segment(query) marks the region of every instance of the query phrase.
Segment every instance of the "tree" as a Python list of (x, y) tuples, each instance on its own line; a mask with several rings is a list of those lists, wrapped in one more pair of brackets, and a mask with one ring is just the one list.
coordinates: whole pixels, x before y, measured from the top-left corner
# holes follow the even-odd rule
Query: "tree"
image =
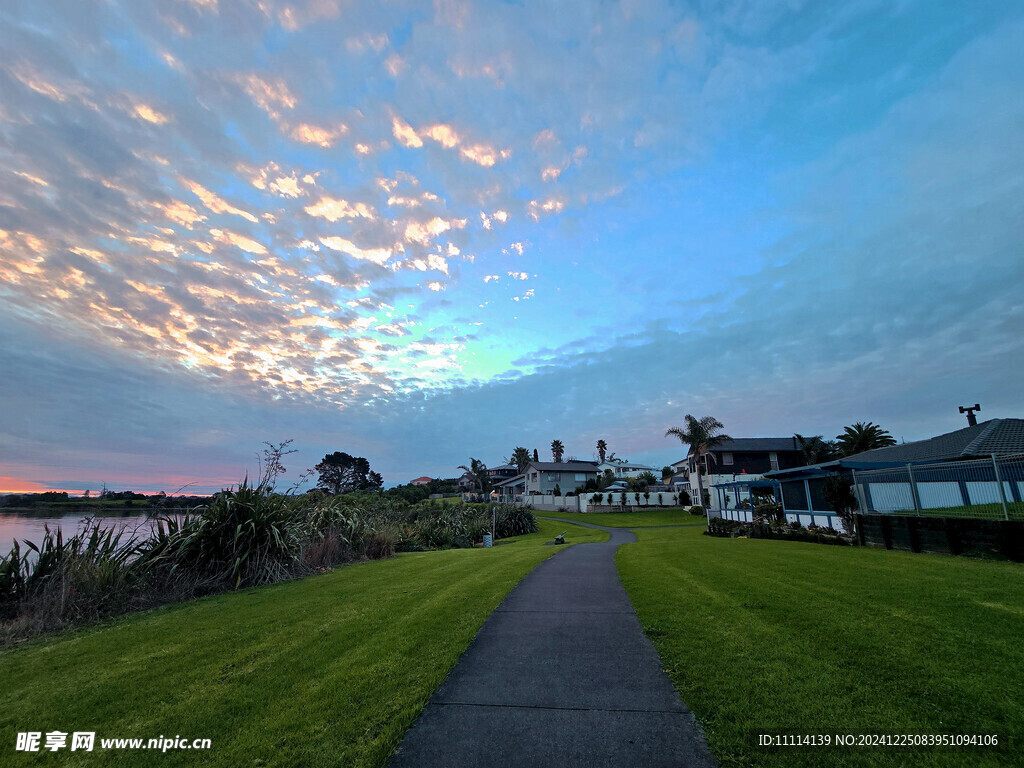
[(600, 463), (604, 463), (606, 458), (607, 450), (607, 442), (603, 439), (598, 439), (596, 446), (600, 462)]
[(260, 465), (260, 481), (258, 487), (267, 493), (273, 492), (278, 476), (286, 473), (286, 469), (283, 465), (283, 458), (288, 455), (298, 453), (297, 449), (288, 449), (293, 439), (289, 439), (276, 445), (266, 441), (262, 443), (267, 447), (262, 451), (262, 459), (258, 458)]
[(364, 457), (355, 457), (341, 451), (326, 455), (322, 461), (316, 465), (315, 469), (319, 474), (317, 487), (331, 494), (336, 494), (359, 490), (364, 490), (380, 488), (383, 480), (379, 474), (370, 470), (369, 462)]
[(849, 456), (866, 451), (897, 444), (895, 440), (888, 431), (869, 421), (865, 423), (858, 422), (844, 428), (843, 434), (836, 436), (841, 456)]
[(793, 436), (799, 445), (805, 465), (812, 465), (832, 460), (838, 458), (839, 450), (835, 441), (824, 441), (821, 435), (805, 437), (798, 433)]
[(525, 447), (517, 446), (514, 450), (510, 458), (505, 459), (506, 463), (515, 465), (518, 474), (523, 474), (531, 460), (530, 453)]
[(668, 485), (675, 473), (675, 469), (671, 466), (666, 465), (662, 469), (661, 473), (662, 477), (662, 483)]
[(636, 479), (641, 489), (644, 489), (649, 486), (657, 483), (657, 479), (655, 475), (647, 470), (639, 474)]
[(536, 448), (533, 451), (533, 461), (535, 462), (539, 462), (539, 458), (538, 451)]
[(688, 456), (691, 451), (696, 456), (696, 469), (698, 488), (698, 498), (705, 499), (705, 494), (702, 481), (702, 475), (706, 467), (706, 457), (711, 449), (725, 441), (733, 439), (721, 431), (725, 426), (714, 417), (708, 416), (697, 419), (688, 413), (685, 417), (685, 428), (676, 427), (666, 430), (666, 436), (675, 436), (685, 445), (689, 447)]
[(838, 473), (832, 473), (824, 479), (822, 490), (822, 494), (824, 498), (842, 520), (847, 533), (854, 533), (855, 513), (858, 507), (858, 503), (853, 488), (852, 480), (844, 474)]
[(460, 465), (458, 469), (462, 469), (467, 473), (472, 476), (474, 488), (477, 488), (482, 493), (490, 492), (490, 479), (487, 472), (487, 467), (485, 463), (477, 459), (471, 457), (471, 461), (470, 466)]
[(552, 455), (554, 463), (561, 463), (564, 452), (564, 447), (561, 441), (556, 439), (552, 441), (551, 446)]

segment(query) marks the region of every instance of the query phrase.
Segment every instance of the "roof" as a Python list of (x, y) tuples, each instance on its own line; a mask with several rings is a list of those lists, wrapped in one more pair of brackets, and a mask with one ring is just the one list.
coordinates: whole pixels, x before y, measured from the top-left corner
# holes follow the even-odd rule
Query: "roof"
[(433, 478), (425, 476), (424, 476), (413, 479), (411, 482), (426, 481), (428, 482), (433, 480)]
[(800, 475), (819, 475), (842, 469), (873, 469), (956, 460), (997, 455), (1010, 455), (1024, 453), (1024, 419), (994, 419), (928, 439), (870, 450), (836, 460), (808, 466), (767, 472), (766, 477), (776, 478)]
[(525, 481), (525, 475), (520, 474), (493, 484), (494, 487), (498, 487), (508, 485), (513, 485)]
[(542, 471), (556, 471), (597, 472), (597, 466), (596, 462), (588, 461), (566, 462), (534, 462), (530, 461), (529, 467)]
[(800, 449), (795, 437), (769, 437), (737, 438), (724, 441), (710, 449), (714, 453), (732, 452), (763, 452), (786, 451), (799, 451)]
[(774, 488), (779, 486), (781, 482), (770, 480), (763, 479), (759, 480), (746, 480), (720, 483), (712, 485), (713, 488), (737, 488), (741, 489), (756, 488), (762, 488), (769, 487)]
[(923, 461), (937, 461), (963, 458), (1024, 453), (1024, 419), (993, 419), (971, 426), (924, 440), (870, 450), (846, 457), (848, 461), (871, 462), (877, 461), (909, 463)]
[(514, 464), (506, 464), (501, 465), (488, 468), (488, 471), (514, 470), (518, 467)]

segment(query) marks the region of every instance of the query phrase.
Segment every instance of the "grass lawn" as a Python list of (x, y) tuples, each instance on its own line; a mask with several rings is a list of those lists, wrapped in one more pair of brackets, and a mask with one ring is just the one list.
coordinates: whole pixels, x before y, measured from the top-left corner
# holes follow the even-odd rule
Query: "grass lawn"
[[(1024, 732), (1024, 568), (1021, 564), (768, 540), (710, 538), (694, 528), (638, 532), (639, 542), (621, 547), (616, 555), (619, 572), (642, 622), (683, 699), (705, 726), (711, 748), (722, 766), (1019, 766)], [(752, 733), (763, 732), (851, 734), (998, 734), (1002, 748), (910, 750), (892, 747), (779, 749), (773, 753), (752, 743)]]
[(707, 519), (699, 515), (691, 515), (686, 509), (672, 508), (641, 510), (629, 512), (605, 513), (577, 513), (535, 510), (535, 514), (547, 517), (555, 517), (569, 521), (576, 521), (617, 528), (633, 528), (684, 525), (707, 526)]
[[(493, 609), (533, 567), (560, 549), (543, 545), (567, 525), (541, 520), (541, 531), (492, 548), (403, 554), (391, 559), (344, 567), (326, 575), (169, 606), (0, 652), (0, 765), (51, 765), (381, 766)], [(14, 751), (17, 731), (96, 731), (97, 750), (84, 759), (66, 749), (54, 756)], [(162, 736), (212, 739), (212, 750), (201, 752), (98, 751), (101, 737), (154, 738)], [(572, 528), (569, 542), (608, 540), (605, 531)]]
[[(920, 511), (920, 516), (949, 517), (985, 519), (992, 520), (1007, 520), (1001, 503), (979, 505), (942, 507), (936, 508), (925, 508)], [(1010, 520), (1024, 520), (1024, 502), (1008, 502), (1006, 514)], [(915, 516), (919, 514), (913, 509), (896, 511), (892, 514), (907, 516)]]

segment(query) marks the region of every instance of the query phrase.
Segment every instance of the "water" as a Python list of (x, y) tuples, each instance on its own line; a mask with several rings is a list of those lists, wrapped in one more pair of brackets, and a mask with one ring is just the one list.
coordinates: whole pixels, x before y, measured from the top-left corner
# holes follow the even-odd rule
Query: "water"
[[(86, 518), (91, 516), (107, 525), (113, 525), (126, 531), (126, 537), (134, 533), (142, 538), (156, 526), (157, 518), (153, 513), (128, 512), (120, 515), (116, 510), (104, 509), (62, 511), (53, 509), (14, 508), (10, 509), (0, 509), (0, 557), (10, 553), (14, 538), (22, 543), (26, 540), (38, 544), (43, 537), (46, 525), (52, 531), (60, 526), (65, 538), (80, 531)], [(159, 514), (175, 516), (175, 510), (166, 510)]]

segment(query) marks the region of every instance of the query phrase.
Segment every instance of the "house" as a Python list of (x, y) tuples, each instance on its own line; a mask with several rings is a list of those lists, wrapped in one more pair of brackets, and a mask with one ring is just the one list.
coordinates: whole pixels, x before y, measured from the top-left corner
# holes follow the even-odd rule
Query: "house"
[(610, 471), (615, 479), (630, 478), (635, 478), (644, 473), (649, 472), (660, 478), (660, 470), (644, 464), (613, 459), (598, 464), (598, 471), (603, 474)]
[(419, 486), (425, 486), (432, 482), (433, 478), (424, 476), (415, 479), (410, 482), (410, 485)]
[(598, 466), (596, 462), (590, 461), (576, 461), (574, 462), (530, 462), (525, 471), (523, 485), (525, 494), (552, 494), (557, 485), (562, 494), (582, 486), (589, 480), (598, 478)]
[(516, 465), (512, 464), (505, 464), (494, 467), (487, 468), (488, 475), (493, 485), (514, 477), (519, 474)]
[(825, 478), (836, 473), (846, 475), (854, 482), (859, 508), (865, 512), (894, 512), (927, 513), (927, 509), (1021, 502), (1024, 494), (1024, 419), (994, 419), (928, 439), (870, 450), (832, 461), (795, 468), (783, 468), (767, 473), (767, 477), (780, 482), (783, 508), (788, 519), (831, 525), (836, 528), (834, 511), (823, 496)]
[[(805, 463), (803, 454), (795, 437), (771, 437), (737, 438), (725, 441), (713, 447), (701, 460), (704, 468), (701, 483), (709, 499), (708, 509), (718, 510), (721, 505), (721, 498), (712, 489), (715, 485), (735, 482), (739, 480), (758, 480), (771, 471), (801, 466)], [(686, 458), (671, 465), (677, 470), (673, 478), (673, 484), (688, 492), (695, 504), (701, 503), (697, 496), (697, 482), (696, 473), (698, 458), (691, 448)]]
[(506, 503), (511, 503), (516, 501), (524, 495), (525, 489), (526, 476), (521, 474), (494, 484), (494, 493), (499, 501)]

